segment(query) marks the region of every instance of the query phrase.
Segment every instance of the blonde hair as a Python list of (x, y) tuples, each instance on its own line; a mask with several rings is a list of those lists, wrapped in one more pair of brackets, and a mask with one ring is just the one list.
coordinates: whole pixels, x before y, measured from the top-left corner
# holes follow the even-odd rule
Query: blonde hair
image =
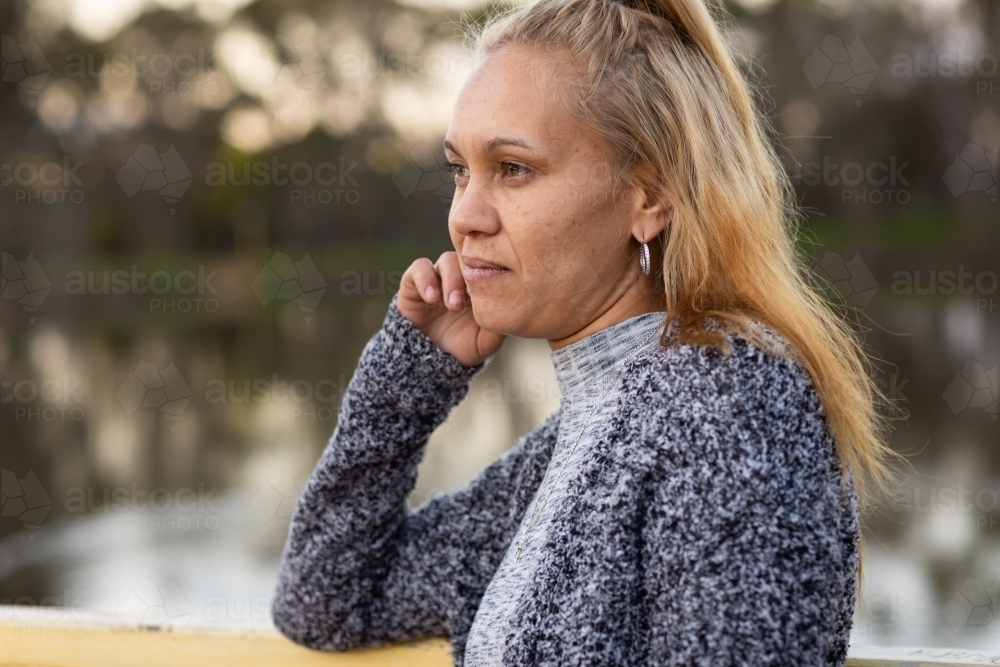
[[(785, 338), (811, 376), (836, 442), (845, 485), (853, 478), (862, 517), (870, 496), (892, 482), (889, 457), (902, 457), (886, 445), (892, 404), (874, 381), (872, 364), (857, 334), (825, 294), (796, 243), (800, 217), (790, 180), (770, 140), (770, 122), (755, 109), (749, 82), (740, 71), (709, 8), (700, 0), (539, 0), (532, 4), (494, 14), (467, 35), (477, 56), (481, 59), (508, 45), (530, 47), (554, 54), (567, 52), (574, 67), (574, 111), (582, 123), (603, 139), (619, 172), (656, 195), (672, 209), (671, 220), (663, 236), (662, 285), (668, 324), (676, 323), (678, 334), (670, 341), (725, 347), (725, 336), (705, 325), (710, 318), (766, 349), (775, 349), (753, 324), (756, 319)], [(717, 7), (720, 23), (726, 18)]]

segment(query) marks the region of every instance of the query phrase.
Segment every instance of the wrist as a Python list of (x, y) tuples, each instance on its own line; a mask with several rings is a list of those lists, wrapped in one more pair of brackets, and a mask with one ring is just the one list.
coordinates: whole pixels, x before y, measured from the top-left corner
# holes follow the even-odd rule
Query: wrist
[(398, 293), (392, 297), (381, 328), (377, 336), (384, 356), (384, 368), (379, 381), (399, 387), (409, 386), (420, 391), (413, 391), (428, 398), (439, 397), (445, 402), (456, 403), (464, 397), (473, 376), (485, 367), (489, 359), (472, 366), (465, 365), (454, 356), (438, 347), (434, 342), (399, 311), (397, 305)]

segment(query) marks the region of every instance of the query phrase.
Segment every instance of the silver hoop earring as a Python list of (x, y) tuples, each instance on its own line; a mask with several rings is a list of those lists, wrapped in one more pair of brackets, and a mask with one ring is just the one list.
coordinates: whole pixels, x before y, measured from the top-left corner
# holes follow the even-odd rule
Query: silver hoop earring
[(650, 273), (651, 265), (649, 248), (647, 242), (641, 242), (640, 255), (639, 253), (640, 265), (644, 275), (648, 276)]

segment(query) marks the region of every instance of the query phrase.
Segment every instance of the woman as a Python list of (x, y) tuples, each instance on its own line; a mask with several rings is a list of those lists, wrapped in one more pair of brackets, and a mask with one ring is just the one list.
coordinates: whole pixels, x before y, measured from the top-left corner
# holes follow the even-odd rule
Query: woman
[[(444, 145), (457, 185), (447, 224), (456, 251), (416, 261), (406, 271), (381, 328), (367, 344), (343, 401), (337, 426), (299, 502), (283, 557), (273, 609), (275, 625), (289, 638), (316, 649), (343, 650), (430, 636), (450, 637), (456, 665), (844, 665), (857, 585), (859, 504), (866, 480), (885, 481), (884, 423), (860, 344), (808, 283), (793, 241), (792, 193), (744, 81), (701, 0), (542, 0), (489, 22), (477, 39), (478, 65), (459, 95)], [(437, 496), (412, 513), (406, 505), (428, 437), (466, 393), (470, 382), (508, 335), (547, 339), (562, 393), (558, 411), (462, 489)]]

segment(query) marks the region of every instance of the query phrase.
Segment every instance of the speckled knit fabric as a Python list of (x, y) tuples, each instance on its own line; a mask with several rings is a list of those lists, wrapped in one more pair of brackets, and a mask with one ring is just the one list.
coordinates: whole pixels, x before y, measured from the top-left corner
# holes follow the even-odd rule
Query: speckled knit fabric
[[(855, 597), (858, 526), (853, 483), (843, 491), (839, 464), (825, 416), (808, 376), (796, 361), (765, 352), (730, 334), (731, 354), (695, 345), (654, 346), (637, 354), (620, 375), (615, 408), (567, 480), (567, 497), (539, 545), (538, 566), (519, 594), (513, 615), (520, 623), (503, 648), (503, 665), (616, 666), (844, 665)], [(464, 667), (465, 647), (476, 612), (542, 480), (557, 440), (562, 407), (458, 491), (438, 495), (413, 512), (406, 507), (429, 436), (466, 394), (470, 380), (485, 364), (469, 368), (439, 349), (396, 310), (394, 296), (383, 325), (366, 346), (343, 400), (338, 423), (297, 505), (282, 560), (272, 612), (275, 625), (292, 640), (315, 649), (342, 650), (434, 636), (450, 638), (456, 666)]]
[[(482, 598), (471, 628), (465, 651), (465, 667), (499, 667), (504, 665), (503, 654), (506, 642), (514, 640), (519, 633), (520, 621), (517, 611), (521, 596), (544, 563), (544, 545), (549, 539), (549, 533), (565, 513), (573, 478), (591, 456), (590, 448), (600, 440), (593, 435), (604, 430), (606, 421), (614, 416), (620, 385), (616, 380), (627, 357), (637, 352), (641, 345), (652, 346), (657, 344), (656, 337), (663, 327), (665, 312), (655, 312), (638, 316), (606, 328), (551, 353), (551, 357), (560, 391), (560, 421), (554, 450), (539, 488), (525, 512), (518, 530), (505, 556)], [(513, 558), (526, 530), (528, 534), (520, 554)], [(534, 518), (534, 526), (527, 530)]]

